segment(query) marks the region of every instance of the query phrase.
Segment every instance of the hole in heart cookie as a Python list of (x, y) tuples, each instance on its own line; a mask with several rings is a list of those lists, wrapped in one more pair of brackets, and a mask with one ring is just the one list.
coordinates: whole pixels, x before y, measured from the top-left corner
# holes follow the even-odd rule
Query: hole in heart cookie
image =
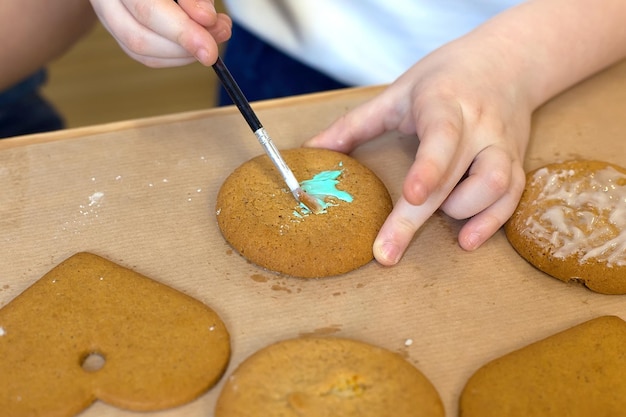
[(106, 358), (102, 353), (96, 352), (90, 352), (83, 357), (81, 361), (81, 366), (84, 371), (89, 372), (94, 372), (98, 371), (103, 368), (106, 362)]

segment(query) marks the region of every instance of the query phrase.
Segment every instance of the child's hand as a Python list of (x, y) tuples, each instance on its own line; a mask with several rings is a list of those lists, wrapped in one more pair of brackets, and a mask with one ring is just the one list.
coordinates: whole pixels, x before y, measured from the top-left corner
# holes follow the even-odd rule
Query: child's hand
[(112, 34), (126, 53), (139, 62), (152, 67), (168, 67), (188, 64), (197, 60), (208, 66), (214, 63), (218, 55), (218, 44), (230, 38), (232, 22), (229, 17), (216, 11), (212, 0), (179, 0), (178, 5), (172, 0), (90, 0), (99, 18), (108, 31)]
[(532, 110), (524, 89), (525, 77), (517, 71), (524, 66), (504, 59), (513, 55), (486, 45), (474, 49), (462, 39), (435, 52), (416, 64), (378, 96), (349, 112), (320, 134), (306, 142), (305, 146), (322, 147), (347, 152), (387, 131), (397, 130), (406, 134), (416, 134), (420, 141), (415, 159), (406, 176), (402, 195), (378, 235), (373, 247), (375, 257), (381, 264), (392, 265), (399, 261), (416, 231), (439, 208), (455, 219), (469, 219), (460, 232), (458, 239), (462, 248), (469, 250), (476, 249), (498, 230), (510, 216), (516, 207), (525, 183), (522, 162), (528, 140)]

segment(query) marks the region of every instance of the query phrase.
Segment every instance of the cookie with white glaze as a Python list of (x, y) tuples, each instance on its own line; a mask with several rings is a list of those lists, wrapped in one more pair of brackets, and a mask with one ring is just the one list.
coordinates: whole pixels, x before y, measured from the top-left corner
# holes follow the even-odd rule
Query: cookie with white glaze
[(616, 165), (599, 161), (570, 161), (568, 162), (551, 164), (528, 173), (526, 187), (516, 210), (505, 226), (506, 236), (518, 253), (535, 267), (560, 280), (582, 282), (593, 291), (610, 294), (626, 294), (626, 169)]
[(216, 213), (218, 225), (226, 241), (247, 260), (269, 270), (292, 276), (305, 278), (326, 277), (342, 274), (361, 267), (373, 259), (372, 247), (375, 237), (392, 208), (391, 198), (384, 184), (371, 170), (352, 157), (326, 149), (298, 148), (283, 151), (282, 155), (305, 191), (317, 198), (325, 207), (322, 213), (314, 214), (296, 201), (285, 184), (280, 174), (266, 155), (261, 155), (246, 162), (236, 169), (224, 182), (217, 196)]
[(323, 337), (306, 337), (281, 341), (260, 350), (245, 360), (228, 378), (217, 401), (215, 417), (261, 416), (266, 417), (293, 416), (376, 417), (384, 416), (403, 417), (444, 417), (442, 401), (432, 383), (416, 368), (398, 354), (379, 347), (351, 339)]

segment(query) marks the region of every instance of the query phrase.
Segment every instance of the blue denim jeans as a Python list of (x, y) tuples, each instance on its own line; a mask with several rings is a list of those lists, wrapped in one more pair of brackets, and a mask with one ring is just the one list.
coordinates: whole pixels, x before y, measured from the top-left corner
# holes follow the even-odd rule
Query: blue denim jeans
[(41, 70), (18, 84), (0, 93), (0, 138), (57, 130), (64, 127), (63, 119), (51, 104), (40, 95), (39, 89), (46, 79), (45, 71)]
[[(273, 47), (233, 22), (232, 36), (225, 47), (224, 61), (246, 97), (250, 101), (254, 101), (330, 90), (349, 87), (292, 58)], [(229, 105), (233, 103), (224, 89), (220, 88), (218, 105)]]

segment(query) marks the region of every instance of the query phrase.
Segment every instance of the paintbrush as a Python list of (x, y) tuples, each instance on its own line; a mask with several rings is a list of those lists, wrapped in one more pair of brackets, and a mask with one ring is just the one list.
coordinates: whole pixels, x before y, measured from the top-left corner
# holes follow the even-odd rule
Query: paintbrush
[(303, 204), (313, 213), (320, 213), (323, 209), (316, 199), (304, 191), (295, 177), (293, 173), (284, 160), (267, 132), (260, 122), (243, 93), (230, 72), (220, 57), (218, 57), (217, 62), (212, 66), (224, 88), (248, 124), (269, 157), (282, 176), (289, 189), (294, 197), (298, 202)]

